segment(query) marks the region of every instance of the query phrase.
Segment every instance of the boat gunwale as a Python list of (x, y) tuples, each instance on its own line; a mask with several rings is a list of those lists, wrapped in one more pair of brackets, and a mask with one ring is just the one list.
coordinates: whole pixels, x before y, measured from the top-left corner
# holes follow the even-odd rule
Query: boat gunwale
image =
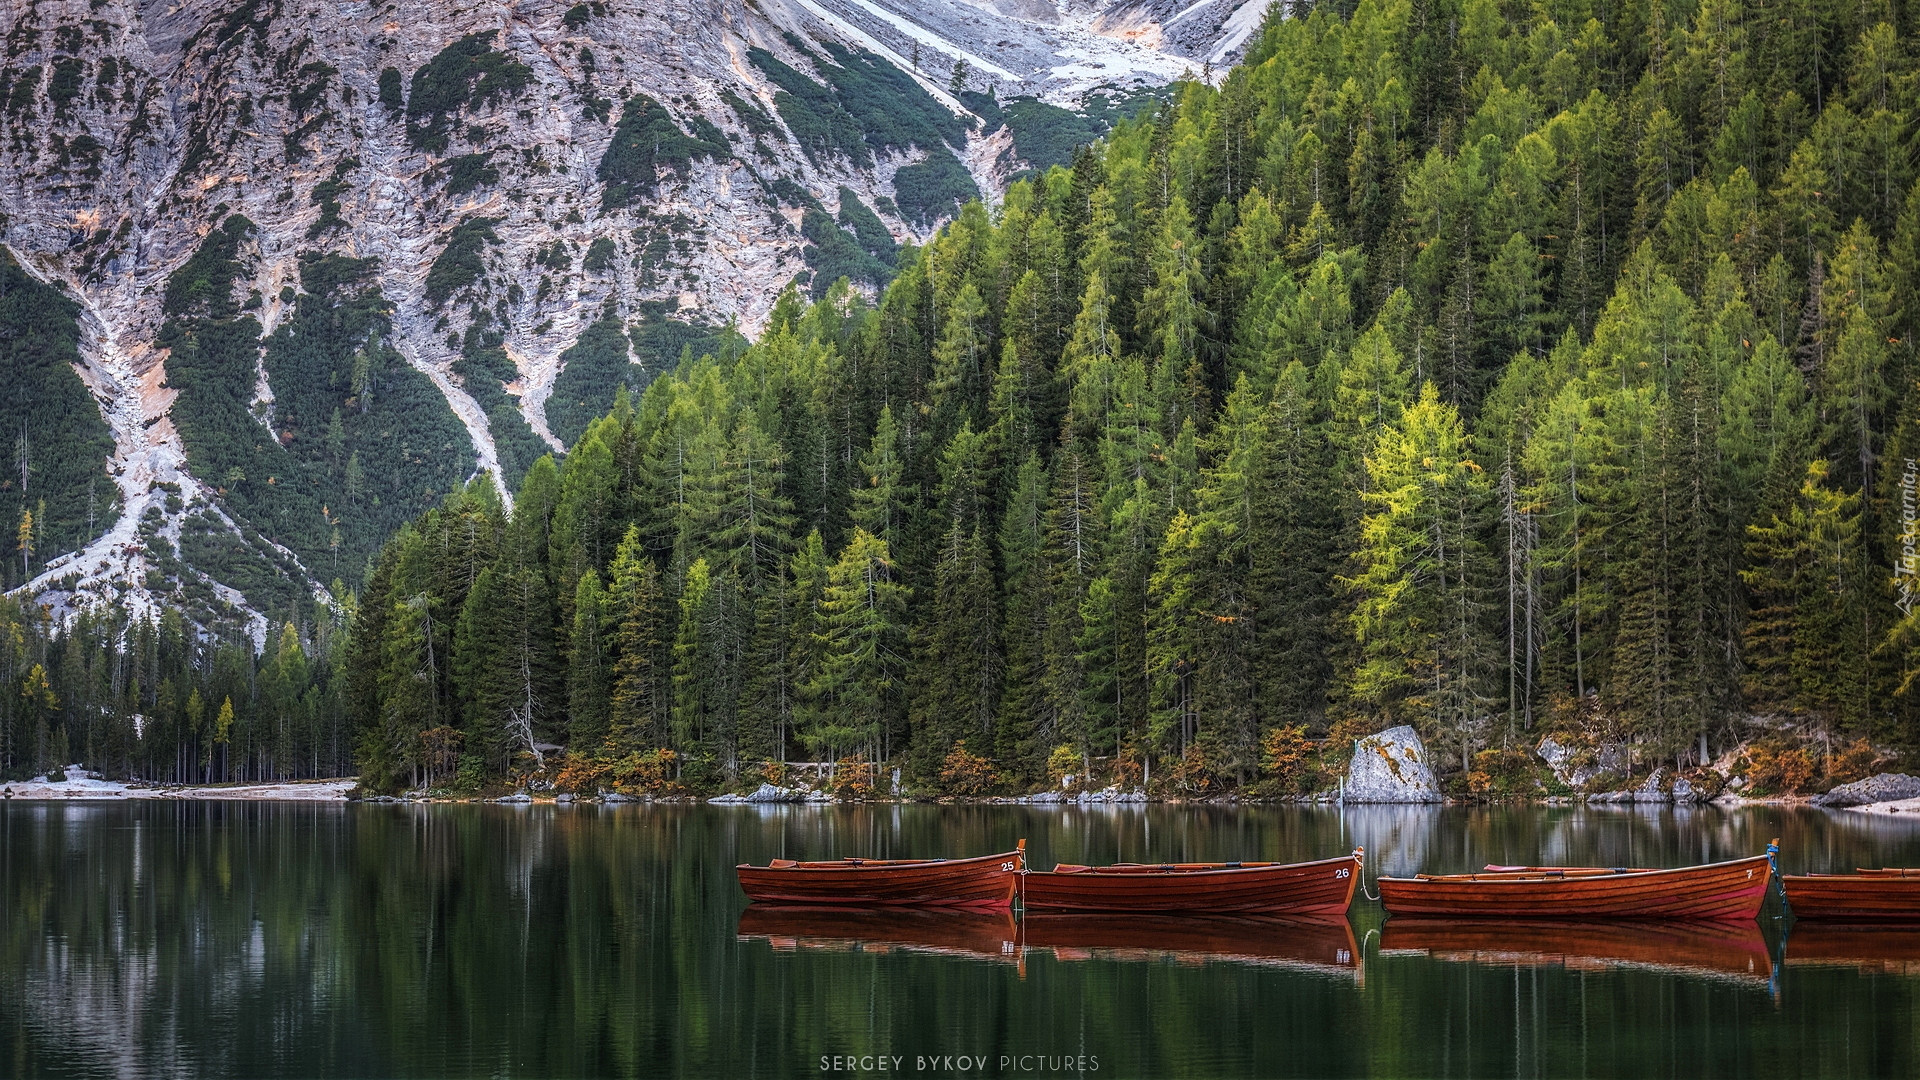
[(1011, 860), (1016, 862), (1014, 873), (1024, 873), (1025, 857), (1023, 851), (1016, 850), (1002, 853), (958, 859), (932, 859), (886, 860), (851, 857), (833, 861), (796, 861), (789, 865), (757, 865), (749, 863), (736, 864), (734, 869), (784, 873), (793, 872), (821, 872), (840, 873), (863, 870), (897, 870), (966, 868), (972, 864)]
[[(1136, 880), (1142, 878), (1191, 879), (1269, 873), (1279, 870), (1302, 870), (1311, 868), (1332, 867), (1342, 863), (1362, 863), (1361, 857), (1356, 853), (1331, 858), (1291, 863), (1268, 862), (1251, 865), (1230, 866), (1224, 863), (1206, 864), (1110, 864), (1106, 867), (1089, 866), (1079, 871), (1060, 871), (1057, 866), (1081, 864), (1057, 864), (1053, 871), (1027, 871), (1025, 876), (1083, 880)], [(1104, 873), (1100, 872), (1114, 866), (1146, 868)], [(1193, 869), (1179, 869), (1183, 865), (1197, 867)]]
[(1433, 884), (1528, 885), (1570, 882), (1610, 882), (1637, 880), (1734, 868), (1746, 863), (1767, 863), (1772, 856), (1763, 854), (1716, 862), (1669, 868), (1623, 869), (1584, 867), (1546, 868), (1527, 868), (1523, 870), (1432, 875), (1420, 874), (1411, 877), (1379, 876), (1375, 882), (1416, 885)]
[(1818, 880), (1824, 883), (1832, 881), (1891, 880), (1920, 880), (1920, 868), (1856, 868), (1852, 873), (1814, 873), (1795, 875), (1781, 875), (1783, 881)]

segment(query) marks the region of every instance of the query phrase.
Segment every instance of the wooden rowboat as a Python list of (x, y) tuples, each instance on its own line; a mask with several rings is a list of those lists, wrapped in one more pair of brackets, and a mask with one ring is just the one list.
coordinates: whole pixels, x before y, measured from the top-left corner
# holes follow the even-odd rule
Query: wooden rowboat
[(1032, 911), (1273, 913), (1338, 915), (1347, 912), (1360, 872), (1363, 852), (1358, 849), (1351, 856), (1303, 863), (1244, 862), (1086, 866), (1062, 863), (1051, 872), (1028, 872), (1023, 885), (1023, 908)]
[(1380, 934), (1381, 955), (1416, 953), (1438, 960), (1500, 967), (1555, 968), (1577, 971), (1640, 969), (1766, 985), (1773, 973), (1771, 954), (1757, 922), (1658, 920), (1610, 921), (1393, 918), (1387, 921)]
[(1379, 878), (1380, 897), (1389, 914), (1440, 917), (1579, 919), (1600, 917), (1636, 919), (1751, 919), (1757, 916), (1772, 877), (1769, 854), (1729, 861), (1667, 870), (1608, 868), (1492, 867), (1481, 873)]
[(763, 868), (741, 863), (735, 868), (741, 888), (753, 901), (765, 903), (946, 907), (985, 910), (1009, 909), (1019, 888), (1025, 844), (1023, 839), (1016, 851), (975, 858), (951, 860), (883, 860), (852, 858), (811, 863), (777, 858)]
[(1920, 869), (1861, 869), (1850, 875), (1782, 875), (1790, 910), (1797, 919), (1870, 922), (1920, 921)]

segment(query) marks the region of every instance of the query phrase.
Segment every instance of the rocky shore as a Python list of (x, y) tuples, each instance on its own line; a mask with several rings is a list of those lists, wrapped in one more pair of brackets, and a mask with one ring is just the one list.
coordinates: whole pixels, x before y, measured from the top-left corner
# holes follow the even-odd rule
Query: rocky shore
[(52, 780), (44, 775), (29, 780), (0, 783), (0, 799), (67, 801), (135, 801), (163, 799), (281, 801), (345, 801), (358, 783), (357, 778), (342, 778), (250, 784), (196, 785), (162, 785), (106, 780), (76, 766), (69, 766), (63, 780)]
[[(1546, 737), (1534, 751), (1534, 764), (1557, 783), (1533, 795), (1501, 795), (1502, 801), (1557, 805), (1802, 805), (1883, 815), (1920, 814), (1920, 776), (1882, 772), (1814, 796), (1755, 796), (1741, 778), (1712, 779), (1713, 791), (1660, 767), (1620, 787), (1607, 790), (1610, 779), (1630, 771), (1623, 747), (1578, 749)], [(156, 785), (105, 780), (75, 765), (58, 781), (45, 776), (0, 785), (0, 799), (118, 801), (164, 799), (311, 801), (342, 801), (361, 798), (379, 802), (607, 803), (662, 802), (749, 806), (833, 804), (842, 801), (835, 793), (815, 787), (762, 784), (750, 793), (729, 793), (706, 798), (690, 795), (629, 795), (608, 790), (595, 795), (524, 789), (492, 797), (447, 795), (429, 790), (371, 797), (359, 792), (355, 778), (256, 784), (202, 785)], [(1143, 786), (1070, 787), (1015, 796), (942, 797), (939, 801), (978, 805), (1069, 806), (1132, 805), (1151, 803), (1439, 804), (1452, 801), (1434, 772), (1428, 752), (1412, 726), (1399, 726), (1357, 740), (1347, 768), (1333, 788), (1305, 795), (1272, 796), (1242, 791), (1169, 797), (1149, 793)], [(925, 799), (897, 794), (855, 801), (905, 802)]]

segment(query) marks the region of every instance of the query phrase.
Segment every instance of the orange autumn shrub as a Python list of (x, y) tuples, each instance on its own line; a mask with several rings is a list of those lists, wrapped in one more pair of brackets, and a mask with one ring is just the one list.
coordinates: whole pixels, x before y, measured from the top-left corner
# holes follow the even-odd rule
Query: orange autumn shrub
[(831, 789), (837, 797), (849, 799), (864, 799), (873, 796), (875, 775), (873, 766), (862, 754), (840, 759), (836, 764), (831, 782)]
[(962, 796), (975, 796), (987, 794), (997, 785), (997, 775), (991, 760), (968, 749), (966, 740), (960, 740), (945, 758), (939, 777), (942, 789), (950, 794)]
[(1811, 749), (1798, 746), (1783, 738), (1772, 738), (1755, 743), (1746, 752), (1742, 769), (1752, 790), (1761, 793), (1788, 795), (1801, 793), (1817, 773), (1817, 763)]
[(1881, 770), (1881, 766), (1889, 763), (1887, 756), (1879, 752), (1864, 739), (1856, 739), (1835, 749), (1828, 759), (1829, 776), (1834, 784), (1845, 784), (1863, 779)]
[(1307, 729), (1303, 724), (1270, 728), (1263, 737), (1261, 744), (1261, 769), (1285, 791), (1297, 791), (1304, 773), (1307, 758), (1312, 746), (1306, 735)]
[(674, 782), (674, 769), (679, 756), (670, 749), (660, 748), (646, 752), (634, 751), (613, 763), (610, 769), (610, 775), (616, 790), (628, 795), (668, 793), (678, 787)]
[(613, 770), (608, 763), (586, 754), (569, 754), (561, 764), (552, 781), (555, 791), (586, 795), (598, 794), (610, 781)]
[(1220, 783), (1213, 764), (1203, 749), (1197, 743), (1189, 746), (1173, 769), (1168, 781), (1174, 790), (1197, 796), (1203, 796), (1219, 790)]

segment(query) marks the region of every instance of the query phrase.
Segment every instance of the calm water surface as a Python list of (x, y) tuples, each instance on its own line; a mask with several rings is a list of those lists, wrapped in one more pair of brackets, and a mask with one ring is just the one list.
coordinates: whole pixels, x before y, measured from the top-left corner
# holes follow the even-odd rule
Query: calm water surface
[[(963, 855), (1005, 850), (1026, 836), (1034, 863), (1322, 858), (1366, 844), (1372, 874), (1469, 870), (1488, 862), (1663, 866), (1748, 855), (1780, 835), (1787, 872), (1920, 863), (1920, 824), (1818, 811), (1403, 808), (1202, 808), (446, 806), (171, 803), (96, 806), (11, 802), (0, 808), (0, 1076), (883, 1076), (869, 1054), (900, 1058), (901, 1074), (956, 1076), (1152, 1076), (1920, 1076), (1920, 932), (1825, 933), (1766, 914), (1758, 924), (1719, 932), (1597, 927), (1427, 926), (1388, 919), (1362, 899), (1349, 921), (1304, 925), (1229, 919), (1003, 919), (906, 913), (867, 919), (748, 910), (730, 867), (775, 857)], [(834, 1071), (835, 1055), (856, 1055), (854, 1072)]]

